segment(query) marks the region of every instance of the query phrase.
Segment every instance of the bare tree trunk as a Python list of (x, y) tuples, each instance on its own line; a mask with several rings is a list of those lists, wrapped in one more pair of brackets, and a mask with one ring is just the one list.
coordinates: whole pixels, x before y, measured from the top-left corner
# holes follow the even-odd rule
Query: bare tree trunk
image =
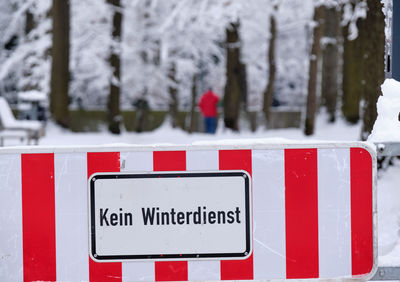
[(197, 95), (197, 74), (194, 74), (193, 76), (191, 94), (191, 99), (190, 118), (189, 133), (193, 133), (195, 129), (195, 114)]
[(240, 40), (238, 30), (240, 25), (238, 21), (235, 23), (230, 23), (230, 25), (226, 31), (227, 64), (227, 68), (226, 72), (227, 78), (224, 93), (224, 119), (225, 127), (229, 128), (235, 131), (239, 131), (239, 124), (238, 124), (241, 95), (240, 73), (242, 72), (242, 67), (240, 61)]
[[(148, 119), (149, 106), (147, 98), (148, 94), (148, 87), (149, 86), (145, 85), (140, 97), (136, 100), (135, 104), (136, 110), (136, 132), (140, 133), (145, 130)], [(140, 14), (141, 22), (144, 24), (140, 27), (143, 28), (143, 34), (144, 34), (142, 38), (143, 42), (147, 41), (149, 37), (147, 33), (150, 26), (149, 21), (151, 16), (149, 12), (150, 7), (151, 3), (151, 0), (144, 0), (142, 4), (143, 6), (138, 10), (142, 12)], [(146, 69), (149, 64), (149, 50), (143, 49), (140, 53), (141, 58), (144, 66), (144, 71), (147, 73)]]
[(171, 82), (169, 89), (170, 98), (169, 105), (169, 113), (171, 120), (171, 124), (174, 129), (178, 126), (178, 90), (176, 86), (176, 66), (174, 62), (171, 62), (171, 65), (169, 71), (168, 76)]
[(142, 98), (137, 99), (134, 105), (136, 109), (136, 127), (135, 131), (138, 133), (140, 133), (144, 131), (146, 127), (147, 118), (148, 114), (149, 106), (148, 108), (148, 103), (145, 97), (140, 97)]
[(276, 72), (275, 44), (276, 40), (277, 33), (276, 24), (275, 14), (277, 11), (278, 6), (274, 6), (274, 11), (270, 17), (270, 36), (268, 54), (268, 59), (269, 71), (268, 80), (266, 88), (264, 92), (264, 100), (263, 109), (266, 120), (268, 126), (270, 122), (270, 114), (273, 97), (274, 88)]
[(240, 102), (242, 107), (245, 108), (247, 107), (247, 69), (245, 64), (240, 61), (239, 60), (239, 64), (240, 68), (238, 76), (239, 80), (240, 94)]
[(384, 27), (385, 28), (384, 16), (382, 10), (382, 4), (380, 1), (372, 0), (367, 0), (368, 9), (367, 13), (367, 17), (365, 21), (365, 29), (361, 32), (366, 39), (364, 42), (365, 43), (364, 64), (363, 68), (365, 80), (364, 94), (363, 121), (361, 136), (362, 140), (366, 140), (372, 129), (377, 116), (377, 110), (376, 105), (378, 97), (381, 95), (381, 85), (385, 79), (384, 70), (385, 35)]
[(28, 9), (25, 13), (26, 20), (25, 23), (25, 35), (27, 35), (34, 29), (36, 25), (34, 17), (32, 13)]
[(364, 90), (363, 81), (363, 51), (364, 45), (362, 36), (360, 34), (364, 28), (365, 23), (365, 19), (359, 18), (357, 21), (357, 26), (359, 33), (358, 37), (353, 40), (348, 40), (349, 30), (349, 25), (343, 27), (343, 63), (342, 99), (342, 113), (347, 122), (354, 124), (358, 122), (360, 118), (360, 103), (362, 94)]
[(321, 93), (322, 103), (326, 108), (329, 115), (329, 122), (334, 122), (336, 118), (336, 111), (338, 92), (338, 81), (339, 59), (339, 50), (338, 46), (339, 42), (340, 18), (340, 13), (336, 7), (326, 7), (325, 10), (324, 35), (325, 43), (322, 55), (323, 59), (322, 70), (322, 86)]
[[(22, 90), (25, 91), (36, 89), (38, 89), (38, 87), (37, 82), (30, 79), (29, 78), (32, 74), (32, 64), (29, 64), (28, 60), (25, 57), (22, 70), (23, 76), (27, 78), (25, 79), (26, 83), (22, 86)], [(28, 34), (36, 27), (36, 23), (34, 17), (34, 16), (28, 8), (25, 14), (25, 40), (29, 41), (28, 36)]]
[(317, 99), (316, 90), (317, 84), (318, 66), (318, 62), (320, 55), (320, 43), (323, 31), (323, 18), (324, 6), (316, 6), (314, 12), (314, 17), (313, 21), (318, 25), (314, 27), (313, 38), (313, 42), (311, 51), (309, 71), (308, 91), (307, 102), (306, 116), (305, 125), (305, 135), (311, 135), (314, 133), (316, 108), (317, 106)]
[(121, 76), (120, 71), (120, 46), (122, 30), (122, 17), (120, 0), (107, 0), (107, 3), (111, 5), (114, 9), (113, 14), (113, 22), (112, 37), (113, 43), (111, 47), (111, 54), (109, 60), (111, 68), (113, 72), (112, 77), (110, 83), (110, 90), (108, 104), (108, 127), (110, 132), (114, 134), (120, 134), (120, 126), (122, 119), (120, 112), (120, 80)]
[(51, 90), (50, 97), (50, 110), (56, 123), (64, 127), (69, 127), (69, 111), (68, 107), (69, 103), (69, 43), (70, 17), (70, 9), (69, 0), (53, 0), (52, 14), (53, 16), (53, 44), (51, 53), (52, 55), (51, 80), (50, 86)]

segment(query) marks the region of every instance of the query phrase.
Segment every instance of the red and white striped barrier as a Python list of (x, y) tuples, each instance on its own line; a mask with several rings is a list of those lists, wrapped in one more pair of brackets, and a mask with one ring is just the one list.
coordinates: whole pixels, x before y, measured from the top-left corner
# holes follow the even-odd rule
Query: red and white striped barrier
[[(362, 143), (345, 144), (295, 145), (270, 146), (266, 145), (206, 147), (124, 147), (120, 148), (52, 149), (40, 148), (36, 153), (26, 150), (5, 149), (0, 151), (0, 281), (159, 281), (285, 279), (357, 277), (370, 275), (376, 269), (375, 202), (376, 172), (376, 156), (374, 150)], [(253, 253), (247, 260), (158, 261), (98, 263), (89, 258), (88, 222), (88, 177), (97, 172), (196, 171), (215, 171), (219, 170), (245, 170), (252, 176), (253, 222)]]

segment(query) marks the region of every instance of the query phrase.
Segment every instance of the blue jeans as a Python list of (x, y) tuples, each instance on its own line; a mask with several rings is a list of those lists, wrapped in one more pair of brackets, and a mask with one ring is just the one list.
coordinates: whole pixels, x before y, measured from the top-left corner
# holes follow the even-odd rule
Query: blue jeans
[(205, 117), (205, 128), (207, 133), (211, 133), (211, 134), (215, 133), (216, 129), (216, 117)]

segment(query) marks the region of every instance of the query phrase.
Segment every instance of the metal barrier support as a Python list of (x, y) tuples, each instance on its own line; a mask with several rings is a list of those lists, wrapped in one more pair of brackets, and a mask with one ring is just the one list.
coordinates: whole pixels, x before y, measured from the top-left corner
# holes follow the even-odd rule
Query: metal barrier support
[(373, 278), (371, 280), (375, 281), (388, 280), (400, 280), (400, 267), (378, 267), (378, 269), (375, 274)]
[[(378, 157), (391, 157), (400, 156), (400, 142), (378, 142), (380, 143), (375, 143), (377, 149), (377, 153)], [(390, 280), (395, 280), (399, 281), (400, 279), (400, 266), (394, 266), (392, 267), (378, 267), (378, 269), (375, 274), (371, 280), (373, 281)]]
[(375, 143), (377, 149), (377, 153), (378, 157), (391, 156), (400, 156), (400, 142), (379, 142)]

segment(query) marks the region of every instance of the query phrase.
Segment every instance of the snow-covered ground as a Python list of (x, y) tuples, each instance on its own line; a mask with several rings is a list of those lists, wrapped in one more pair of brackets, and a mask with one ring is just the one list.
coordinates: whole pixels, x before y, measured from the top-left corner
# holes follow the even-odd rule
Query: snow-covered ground
[[(316, 133), (313, 137), (306, 137), (301, 130), (297, 129), (260, 130), (254, 133), (248, 130), (243, 130), (239, 133), (234, 132), (222, 129), (222, 124), (219, 126), (215, 135), (200, 133), (189, 134), (183, 130), (170, 128), (168, 124), (164, 124), (155, 131), (139, 134), (135, 133), (125, 132), (120, 135), (114, 135), (106, 132), (98, 133), (72, 133), (57, 127), (53, 124), (47, 125), (47, 132), (45, 138), (40, 140), (40, 145), (50, 146), (57, 145), (97, 145), (117, 143), (136, 144), (183, 144), (187, 145), (201, 141), (213, 141), (228, 139), (239, 139), (284, 138), (294, 140), (303, 140), (352, 141), (359, 140), (361, 125), (348, 126), (344, 121), (340, 120), (334, 124), (329, 124), (325, 122), (326, 119), (322, 117), (317, 120)], [(19, 144), (9, 140), (15, 144)]]
[[(95, 133), (72, 133), (58, 127), (51, 123), (47, 125), (46, 136), (40, 140), (40, 146), (64, 146), (124, 144), (183, 144), (187, 145), (208, 142), (218, 143), (237, 142), (280, 142), (284, 137), (286, 142), (297, 141), (301, 142), (308, 141), (355, 141), (359, 139), (361, 124), (351, 126), (340, 120), (333, 124), (328, 124), (323, 114), (319, 116), (316, 126), (316, 135), (306, 138), (300, 129), (260, 130), (254, 133), (247, 130), (237, 133), (222, 129), (221, 125), (216, 134), (212, 135), (200, 133), (190, 134), (179, 129), (173, 129), (165, 124), (155, 131), (141, 134), (124, 132), (120, 135), (113, 135), (107, 132)], [(399, 183), (400, 167), (400, 160), (394, 160), (394, 165), (378, 172), (378, 234), (379, 266), (400, 266), (400, 200), (400, 187)], [(19, 145), (18, 140), (6, 140), (5, 146)]]

